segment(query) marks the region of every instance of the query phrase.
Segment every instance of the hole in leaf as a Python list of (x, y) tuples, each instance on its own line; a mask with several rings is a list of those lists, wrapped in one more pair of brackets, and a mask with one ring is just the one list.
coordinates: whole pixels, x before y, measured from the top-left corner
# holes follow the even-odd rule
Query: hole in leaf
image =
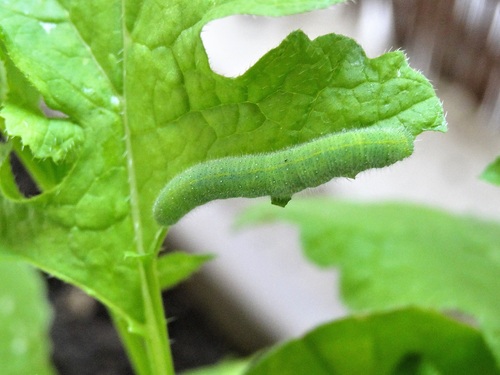
[(241, 15), (231, 16), (209, 22), (202, 30), (201, 37), (208, 56), (211, 69), (218, 74), (228, 77), (237, 77), (245, 72), (270, 50), (276, 47), (292, 32), (299, 29), (305, 32), (311, 39), (334, 32), (345, 34), (346, 25), (355, 24), (355, 7), (344, 7), (339, 5), (329, 8), (290, 16), (272, 17)]
[(10, 162), (12, 170), (16, 184), (21, 194), (27, 198), (29, 198), (40, 194), (41, 192), (36, 183), (30, 174), (24, 166), (18, 157), (14, 152), (11, 152), (10, 157)]

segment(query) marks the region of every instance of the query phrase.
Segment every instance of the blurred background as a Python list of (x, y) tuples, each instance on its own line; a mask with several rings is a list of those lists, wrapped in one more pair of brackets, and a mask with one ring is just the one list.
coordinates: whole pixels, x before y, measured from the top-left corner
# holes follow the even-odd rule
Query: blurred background
[[(338, 179), (302, 195), (320, 195), (362, 200), (400, 200), (425, 203), (455, 212), (500, 219), (500, 190), (478, 179), (484, 168), (500, 154), (500, 0), (359, 0), (302, 15), (278, 18), (236, 16), (218, 20), (205, 26), (202, 35), (212, 67), (219, 74), (234, 77), (243, 73), (271, 48), (276, 47), (292, 30), (301, 29), (312, 38), (333, 32), (353, 37), (362, 45), (369, 57), (375, 57), (387, 51), (401, 49), (406, 51), (412, 67), (421, 71), (432, 80), (447, 113), (449, 133), (426, 133), (418, 137), (415, 153), (412, 157), (385, 169), (364, 172), (354, 180)], [(337, 276), (334, 270), (318, 270), (302, 258), (296, 228), (282, 224), (235, 231), (232, 224), (246, 206), (256, 204), (258, 200), (232, 199), (210, 203), (193, 211), (171, 229), (166, 247), (198, 253), (212, 253), (218, 256), (192, 279), (166, 294), (166, 306), (176, 365), (179, 370), (214, 362), (228, 355), (243, 355), (270, 343), (299, 335), (321, 323), (345, 315), (347, 311), (338, 297)], [(55, 360), (62, 374), (128, 374), (125, 357), (109, 322), (105, 323), (106, 310), (81, 292), (51, 278), (51, 296), (57, 313), (52, 335), (55, 342)], [(77, 356), (75, 367), (70, 365), (69, 356)], [(126, 364), (118, 365), (117, 356)], [(85, 347), (92, 352), (84, 355)]]

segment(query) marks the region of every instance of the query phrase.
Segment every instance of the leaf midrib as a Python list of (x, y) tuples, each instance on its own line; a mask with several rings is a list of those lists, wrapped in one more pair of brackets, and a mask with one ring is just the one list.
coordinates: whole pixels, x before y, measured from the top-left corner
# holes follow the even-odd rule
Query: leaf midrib
[(130, 204), (133, 226), (135, 247), (139, 255), (145, 255), (145, 251), (143, 239), (143, 229), (142, 224), (136, 173), (133, 154), (131, 129), (128, 120), (127, 91), (127, 76), (126, 63), (128, 55), (128, 46), (131, 41), (128, 36), (125, 21), (126, 17), (125, 4), (124, 0), (121, 0), (121, 18), (123, 58), (122, 79), (122, 91), (123, 95), (118, 96), (122, 103), (123, 110), (121, 115), (125, 138), (124, 139), (126, 151), (126, 156), (127, 172), (130, 196)]

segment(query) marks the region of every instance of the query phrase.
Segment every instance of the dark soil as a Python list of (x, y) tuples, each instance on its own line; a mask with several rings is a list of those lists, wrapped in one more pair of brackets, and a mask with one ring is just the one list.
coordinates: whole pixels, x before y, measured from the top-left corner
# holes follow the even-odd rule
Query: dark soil
[[(53, 343), (53, 361), (60, 375), (132, 375), (133, 372), (105, 307), (73, 287), (53, 278), (48, 278), (49, 297), (54, 307), (55, 318), (51, 331)], [(238, 356), (247, 354), (233, 344), (219, 332), (205, 312), (197, 306), (186, 287), (180, 286), (164, 294), (169, 324), (169, 331), (176, 372), (214, 363), (228, 356)]]

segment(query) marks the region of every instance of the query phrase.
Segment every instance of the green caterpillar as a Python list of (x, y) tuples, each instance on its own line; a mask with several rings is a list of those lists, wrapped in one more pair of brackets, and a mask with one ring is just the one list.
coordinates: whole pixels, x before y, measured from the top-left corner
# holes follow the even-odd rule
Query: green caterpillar
[(293, 194), (310, 187), (316, 187), (336, 177), (354, 177), (360, 172), (367, 169), (384, 167), (409, 156), (413, 151), (413, 136), (403, 129), (377, 126), (331, 134), (308, 142), (273, 152), (237, 157), (228, 157), (212, 160), (195, 165), (176, 176), (163, 188), (154, 205), (154, 217), (161, 225), (172, 225), (188, 212), (194, 208), (213, 200), (236, 197), (245, 197), (249, 198), (270, 195), (272, 203), (284, 207), (288, 202)]

